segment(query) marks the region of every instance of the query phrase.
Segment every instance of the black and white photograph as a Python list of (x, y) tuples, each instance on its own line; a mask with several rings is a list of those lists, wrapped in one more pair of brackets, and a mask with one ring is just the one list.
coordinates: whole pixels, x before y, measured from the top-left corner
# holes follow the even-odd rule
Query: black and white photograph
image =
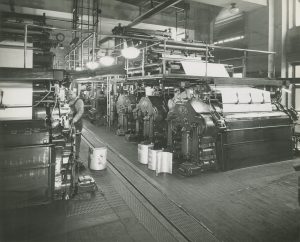
[(300, 0), (0, 0), (0, 242), (300, 242)]

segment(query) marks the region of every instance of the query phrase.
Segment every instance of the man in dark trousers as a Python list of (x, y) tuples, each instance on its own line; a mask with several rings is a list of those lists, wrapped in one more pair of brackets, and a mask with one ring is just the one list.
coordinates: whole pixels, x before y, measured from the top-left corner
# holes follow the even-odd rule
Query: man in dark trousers
[(82, 117), (84, 113), (84, 102), (77, 95), (75, 90), (70, 90), (68, 94), (69, 101), (69, 105), (72, 113), (72, 125), (74, 126), (76, 135), (75, 140), (75, 162), (78, 168), (82, 168), (83, 166), (82, 162), (80, 162), (79, 157), (81, 138), (81, 134), (83, 126)]

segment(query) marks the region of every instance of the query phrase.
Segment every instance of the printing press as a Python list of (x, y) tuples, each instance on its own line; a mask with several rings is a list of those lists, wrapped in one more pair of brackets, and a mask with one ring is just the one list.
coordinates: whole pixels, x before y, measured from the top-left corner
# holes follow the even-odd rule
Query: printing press
[(75, 176), (73, 157), (74, 147), (74, 133), (69, 123), (69, 116), (70, 110), (65, 99), (66, 89), (63, 83), (63, 76), (62, 72), (57, 78), (52, 72), (42, 73), (37, 77), (37, 73), (31, 71), (23, 70), (27, 77), (12, 77), (9, 79), (2, 75), (5, 71), (1, 70), (0, 89), (1, 89), (0, 128), (0, 196), (0, 200), (2, 207), (21, 207), (47, 203), (51, 202), (58, 199), (68, 199), (74, 194)]
[[(173, 110), (168, 113), (168, 146), (174, 152), (175, 162), (180, 172), (185, 175), (194, 175), (206, 170), (228, 170), (261, 164), (278, 160), (284, 160), (292, 158), (293, 146), (292, 132), (296, 116), (294, 112), (285, 108), (271, 97), (271, 92), (251, 87), (243, 86), (220, 86), (212, 85), (205, 88), (194, 88), (185, 91), (184, 98), (178, 99)], [(192, 93), (188, 96), (186, 92)]]
[(116, 103), (116, 108), (118, 116), (118, 124), (117, 135), (123, 135), (127, 134), (129, 135), (134, 133), (135, 131), (135, 121), (133, 115), (133, 110), (136, 106), (137, 102), (137, 97), (133, 95), (129, 94), (125, 94), (123, 93), (118, 96)]
[(141, 136), (142, 136), (144, 141), (149, 141), (154, 143), (154, 148), (160, 148), (165, 146), (166, 144), (167, 125), (166, 120), (168, 109), (167, 105), (162, 96), (146, 96), (146, 97), (142, 97), (137, 106), (135, 110), (133, 111), (136, 119), (136, 133)]

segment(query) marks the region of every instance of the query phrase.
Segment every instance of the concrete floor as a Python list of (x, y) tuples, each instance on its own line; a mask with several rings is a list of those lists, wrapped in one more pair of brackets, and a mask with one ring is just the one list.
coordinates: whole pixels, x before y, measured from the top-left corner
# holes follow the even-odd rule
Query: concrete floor
[[(54, 242), (52, 241), (72, 242), (109, 241), (113, 242), (118, 241), (156, 241), (139, 221), (115, 188), (118, 179), (114, 173), (109, 169), (102, 171), (93, 173), (92, 175), (97, 183), (99, 190), (94, 198), (88, 194), (81, 194), (68, 201), (63, 201), (55, 202), (51, 204), (27, 208), (4, 210), (0, 211), (0, 242), (19, 241)], [(81, 153), (81, 157), (87, 167), (86, 159), (88, 155), (88, 146), (82, 141)], [(80, 174), (90, 174), (90, 171), (87, 169)]]
[(188, 178), (175, 174), (161, 174), (157, 176), (144, 165), (137, 162), (137, 143), (129, 143), (104, 127), (97, 127), (85, 121), (84, 136), (89, 138), (88, 143), (82, 141), (81, 157), (87, 168), (88, 145), (99, 146), (107, 145), (109, 165), (105, 171), (93, 172), (87, 169), (82, 174), (90, 174), (94, 177), (99, 189), (94, 198), (87, 194), (80, 195), (68, 201), (61, 201), (47, 205), (23, 209), (5, 210), (0, 210), (0, 241), (35, 241), (40, 242), (47, 241), (78, 241), (82, 242), (91, 241), (263, 241), (300, 241), (300, 210), (297, 203), (297, 178), (292, 166), (298, 159), (231, 171), (210, 173)]
[[(138, 162), (137, 153), (137, 143), (129, 143), (123, 138), (117, 136), (105, 127), (96, 127), (88, 122), (84, 125), (100, 140), (105, 141), (113, 153), (121, 154), (121, 159), (137, 169), (142, 176), (166, 196), (170, 200), (186, 211), (191, 216), (192, 216), (210, 231), (217, 240), (224, 241), (300, 241), (300, 211), (297, 198), (297, 176), (293, 169), (293, 164), (300, 162), (300, 158), (241, 169), (225, 172), (206, 173), (199, 176), (187, 178), (176, 174), (171, 175), (167, 174), (156, 176), (154, 172)], [(146, 195), (148, 191), (144, 191)]]

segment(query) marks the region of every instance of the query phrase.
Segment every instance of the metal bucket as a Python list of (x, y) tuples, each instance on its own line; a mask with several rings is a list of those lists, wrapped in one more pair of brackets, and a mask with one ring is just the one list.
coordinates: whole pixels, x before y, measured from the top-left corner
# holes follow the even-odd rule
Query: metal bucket
[(107, 148), (105, 147), (95, 148), (91, 148), (90, 146), (89, 150), (88, 163), (89, 169), (94, 170), (102, 170), (106, 169), (107, 165)]

